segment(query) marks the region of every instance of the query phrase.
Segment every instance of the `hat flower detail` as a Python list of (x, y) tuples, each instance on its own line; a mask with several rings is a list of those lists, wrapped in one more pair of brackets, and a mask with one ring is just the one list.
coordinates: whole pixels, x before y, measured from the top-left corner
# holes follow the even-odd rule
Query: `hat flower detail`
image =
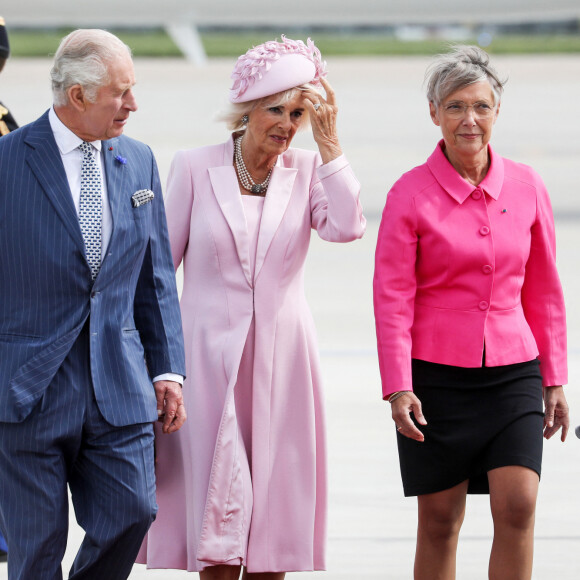
[(311, 82), (316, 85), (320, 86), (320, 78), (326, 77), (326, 62), (322, 60), (321, 53), (312, 40), (308, 38), (306, 44), (302, 41), (289, 39), (281, 34), (281, 42), (269, 41), (251, 49), (238, 58), (231, 76), (234, 82), (230, 92), (233, 102), (240, 97), (256, 82), (261, 80), (265, 73), (269, 71), (273, 64), (283, 56), (291, 54), (302, 55), (313, 63), (315, 70), (315, 75)]

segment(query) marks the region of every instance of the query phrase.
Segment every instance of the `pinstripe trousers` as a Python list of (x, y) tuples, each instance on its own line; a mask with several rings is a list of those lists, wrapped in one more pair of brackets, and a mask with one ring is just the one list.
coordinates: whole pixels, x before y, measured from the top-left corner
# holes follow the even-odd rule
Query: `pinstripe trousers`
[(98, 408), (91, 382), (89, 343), (87, 325), (75, 343), (40, 402), (27, 419), (20, 423), (0, 423), (0, 526), (9, 541), (8, 580), (62, 580), (61, 561), (65, 551), (68, 531), (68, 504), (67, 483), (70, 488), (76, 519), (86, 533), (69, 575), (70, 580), (123, 580), (128, 577), (142, 540), (156, 514), (152, 424), (140, 424), (114, 428), (104, 420)]

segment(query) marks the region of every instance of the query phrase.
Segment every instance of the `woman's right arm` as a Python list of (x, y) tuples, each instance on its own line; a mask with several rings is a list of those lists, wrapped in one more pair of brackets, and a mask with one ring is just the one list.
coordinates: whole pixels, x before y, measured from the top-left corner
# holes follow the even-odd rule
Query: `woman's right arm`
[(412, 390), (411, 363), (411, 330), (413, 322), (416, 287), (416, 276), (415, 271), (418, 243), (416, 214), (412, 197), (405, 192), (400, 180), (393, 187), (388, 195), (379, 230), (375, 258), (375, 268), (373, 286), (375, 319), (379, 361), (384, 399), (396, 391)]
[(375, 317), (379, 363), (382, 381), (383, 396), (386, 400), (395, 393), (408, 390), (407, 394), (397, 397), (392, 401), (392, 414), (397, 428), (402, 434), (417, 440), (423, 440), (423, 435), (413, 424), (409, 415), (412, 412), (419, 423), (425, 424), (419, 399), (412, 392), (411, 355), (411, 330), (413, 322), (416, 287), (416, 276), (415, 272), (418, 242), (417, 221), (413, 198), (405, 190), (400, 181), (393, 186), (388, 195), (380, 226), (375, 257), (375, 269), (373, 285)]
[(189, 240), (190, 224), (193, 201), (193, 181), (187, 151), (179, 151), (175, 155), (170, 168), (167, 184), (165, 199), (165, 206), (174, 268), (177, 270), (183, 258)]

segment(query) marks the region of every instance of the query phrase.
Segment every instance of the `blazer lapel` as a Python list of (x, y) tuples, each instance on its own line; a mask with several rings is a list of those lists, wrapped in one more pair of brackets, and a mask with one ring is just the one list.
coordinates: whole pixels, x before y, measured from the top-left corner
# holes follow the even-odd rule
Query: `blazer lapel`
[(269, 248), (282, 220), (288, 205), (292, 192), (297, 171), (295, 168), (287, 168), (277, 165), (273, 170), (264, 205), (257, 246), (254, 280), (256, 280), (262, 267)]
[[(107, 194), (111, 212), (112, 224), (112, 229), (108, 247), (112, 247), (115, 240), (115, 236), (118, 224), (123, 212), (122, 203), (122, 194), (127, 177), (127, 169), (125, 165), (115, 160), (115, 156), (125, 157), (121, 142), (117, 138), (109, 140), (103, 141), (102, 146), (105, 178), (107, 186)], [(109, 252), (106, 252), (101, 267), (101, 272), (106, 262), (107, 256)]]
[(233, 235), (238, 256), (248, 283), (252, 286), (252, 277), (250, 268), (249, 249), (249, 240), (246, 221), (237, 179), (233, 164), (208, 169), (211, 183), (216, 198), (223, 214)]
[(31, 148), (26, 157), (28, 165), (46, 194), (70, 235), (85, 256), (85, 247), (76, 211), (61, 157), (48, 120), (48, 112), (31, 127), (25, 141)]

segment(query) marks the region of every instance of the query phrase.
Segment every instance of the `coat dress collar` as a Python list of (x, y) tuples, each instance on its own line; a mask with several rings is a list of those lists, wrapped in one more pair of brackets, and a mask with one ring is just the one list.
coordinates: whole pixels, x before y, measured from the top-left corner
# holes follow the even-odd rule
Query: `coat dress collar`
[[(237, 178), (233, 163), (234, 147), (233, 137), (223, 145), (223, 153), (222, 166), (209, 168), (209, 174), (214, 193), (234, 238), (238, 256), (248, 283), (252, 286), (249, 251), (250, 244), (245, 215)], [(290, 200), (297, 172), (296, 168), (284, 166), (285, 154), (279, 157), (272, 173), (268, 191), (265, 198), (257, 246), (254, 277), (254, 281), (257, 280), (271, 244), (284, 216)]]

